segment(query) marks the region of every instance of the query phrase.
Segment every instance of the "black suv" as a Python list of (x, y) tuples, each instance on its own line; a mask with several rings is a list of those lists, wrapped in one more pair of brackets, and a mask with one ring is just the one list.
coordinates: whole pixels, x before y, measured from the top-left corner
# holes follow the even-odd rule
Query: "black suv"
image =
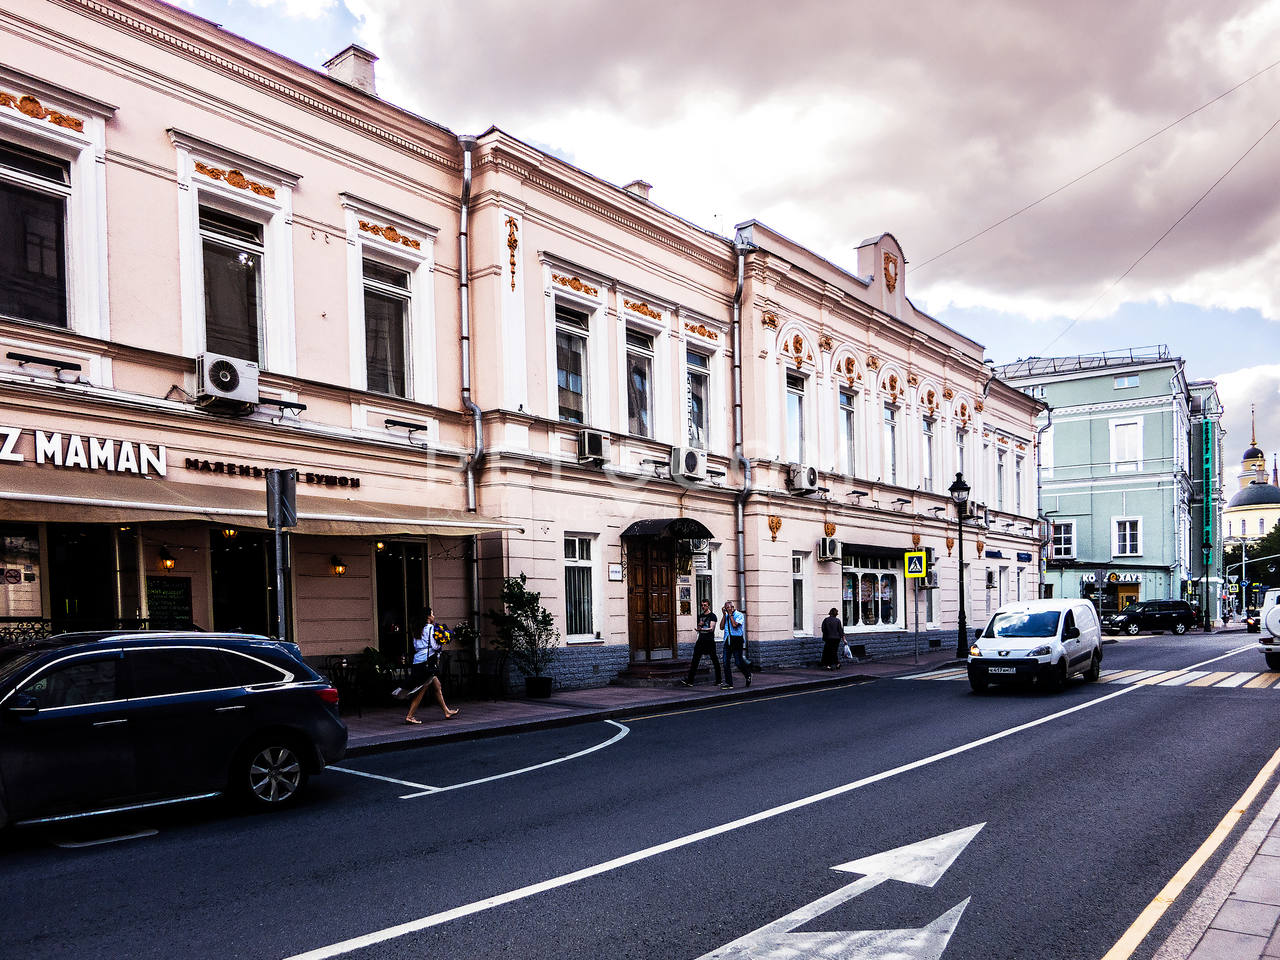
[(1196, 613), (1188, 602), (1177, 600), (1147, 600), (1133, 603), (1121, 611), (1107, 615), (1102, 622), (1103, 630), (1109, 634), (1124, 632), (1130, 635), (1137, 635), (1141, 630), (1167, 631), (1179, 634), (1196, 625)]
[(0, 825), (31, 823), (170, 804), (229, 793), (261, 808), (279, 808), (295, 801), (311, 775), (343, 757), (348, 731), (338, 715), (338, 692), (303, 661), (296, 646), (256, 636), (174, 632), (68, 634), (24, 646), (0, 647)]

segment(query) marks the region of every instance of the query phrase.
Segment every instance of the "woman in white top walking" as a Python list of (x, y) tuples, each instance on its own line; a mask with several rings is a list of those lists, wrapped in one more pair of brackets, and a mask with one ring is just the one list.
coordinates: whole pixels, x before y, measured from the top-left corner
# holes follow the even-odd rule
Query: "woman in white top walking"
[(459, 713), (459, 709), (450, 709), (445, 701), (438, 673), (441, 642), (433, 613), (429, 607), (424, 613), (424, 623), (413, 639), (414, 651), (408, 694), (413, 696), (404, 722), (408, 724), (422, 724), (415, 714), (428, 688), (432, 689), (445, 719), (450, 719)]

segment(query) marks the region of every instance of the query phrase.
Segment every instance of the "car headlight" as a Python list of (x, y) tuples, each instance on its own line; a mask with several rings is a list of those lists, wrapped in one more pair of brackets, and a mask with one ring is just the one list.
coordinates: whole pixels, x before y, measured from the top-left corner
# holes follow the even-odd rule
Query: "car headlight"
[(1035, 657), (1046, 656), (1051, 653), (1051, 649), (1049, 645), (1041, 645), (1030, 652), (1029, 656)]
[(976, 644), (972, 644), (969, 650), (970, 656), (977, 657), (981, 657), (981, 648)]

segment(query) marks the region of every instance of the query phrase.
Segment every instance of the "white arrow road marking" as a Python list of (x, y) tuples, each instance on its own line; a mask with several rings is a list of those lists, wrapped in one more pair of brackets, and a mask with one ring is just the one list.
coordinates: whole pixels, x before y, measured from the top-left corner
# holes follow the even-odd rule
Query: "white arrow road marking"
[(916, 929), (796, 933), (792, 931), (890, 879), (932, 888), (985, 823), (975, 825), (833, 867), (837, 871), (865, 874), (865, 876), (698, 959), (703, 960), (800, 960), (822, 958), (856, 957), (865, 960), (892, 959), (939, 960), (970, 899), (963, 901), (925, 927)]

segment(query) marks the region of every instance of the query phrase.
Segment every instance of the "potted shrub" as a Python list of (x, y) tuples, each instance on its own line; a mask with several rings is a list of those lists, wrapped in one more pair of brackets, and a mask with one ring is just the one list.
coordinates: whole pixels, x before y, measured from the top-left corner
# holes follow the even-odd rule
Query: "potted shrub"
[(495, 625), (497, 634), (496, 645), (525, 676), (526, 694), (530, 697), (550, 697), (553, 677), (542, 675), (554, 660), (560, 637), (550, 613), (541, 605), (540, 593), (528, 590), (524, 573), (517, 578), (508, 578), (503, 581), (501, 610), (490, 610), (488, 615)]

